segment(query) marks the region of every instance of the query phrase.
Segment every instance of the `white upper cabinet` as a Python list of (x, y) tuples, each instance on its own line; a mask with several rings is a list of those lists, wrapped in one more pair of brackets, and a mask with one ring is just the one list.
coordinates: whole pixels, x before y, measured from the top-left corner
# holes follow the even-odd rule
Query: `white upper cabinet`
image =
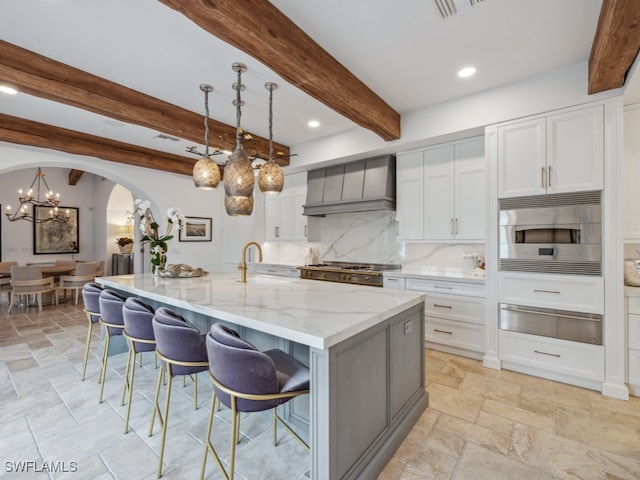
[(442, 145), (422, 150), (397, 154), (396, 180), (397, 202), (398, 240), (408, 241), (415, 240), (443, 241), (452, 240), (483, 240), (485, 236), (487, 195), (486, 180), (486, 162), (484, 154), (484, 137), (476, 137), (471, 139)]
[(603, 105), (568, 111), (552, 115), (505, 124), (498, 126), (498, 193), (500, 198), (553, 193), (598, 190), (603, 189), (604, 149)]
[(415, 151), (396, 154), (396, 216), (398, 223), (398, 239), (405, 240), (422, 240), (424, 224), (423, 151)]
[(277, 195), (265, 195), (265, 241), (305, 241), (307, 234), (307, 217), (303, 215), (303, 204), (305, 203), (307, 187), (306, 181), (307, 177), (306, 173), (285, 176), (285, 184), (281, 193)]
[(624, 236), (625, 240), (636, 242), (640, 239), (640, 200), (640, 190), (638, 187), (638, 179), (640, 179), (640, 132), (640, 104), (625, 107), (624, 116)]

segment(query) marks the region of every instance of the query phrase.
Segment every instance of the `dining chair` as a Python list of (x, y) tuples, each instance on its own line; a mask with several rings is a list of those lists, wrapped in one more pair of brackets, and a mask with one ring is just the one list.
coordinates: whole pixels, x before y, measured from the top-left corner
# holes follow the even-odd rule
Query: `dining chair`
[(116, 291), (109, 289), (104, 289), (100, 294), (99, 298), (100, 316), (99, 320), (103, 327), (104, 337), (100, 375), (100, 382), (99, 403), (102, 403), (104, 387), (106, 376), (109, 350), (111, 338), (115, 336), (122, 335), (124, 330), (123, 309), (125, 298)]
[(92, 282), (95, 280), (96, 262), (87, 262), (85, 263), (78, 263), (75, 272), (71, 275), (61, 275), (59, 278), (58, 292), (63, 291), (65, 299), (67, 290), (72, 290), (74, 293), (76, 306), (78, 302), (79, 293), (83, 288), (86, 283)]
[(10, 272), (7, 276), (0, 278), (0, 292), (6, 292), (8, 296), (8, 300), (11, 301), (11, 292), (12, 288), (10, 280), (11, 280), (10, 271), (11, 266), (17, 266), (19, 262), (13, 261), (6, 261), (4, 262), (0, 262), (0, 272)]
[(97, 277), (101, 276), (104, 276), (105, 259), (101, 259), (96, 261), (96, 271), (95, 276)]
[(8, 311), (10, 313), (14, 305), (17, 298), (26, 305), (29, 306), (29, 297), (33, 296), (37, 297), (39, 311), (42, 312), (42, 295), (46, 293), (53, 293), (56, 306), (58, 304), (57, 293), (57, 288), (53, 277), (43, 277), (40, 266), (11, 266), (11, 287), (12, 285), (11, 299)]
[[(308, 444), (278, 415), (276, 407), (289, 401), (296, 397), (309, 393), (310, 377), (309, 368), (293, 357), (278, 349), (262, 352), (249, 342), (240, 338), (239, 334), (234, 330), (221, 323), (216, 323), (211, 328), (206, 338), (210, 378), (213, 385), (213, 392), (205, 442), (205, 448), (201, 471), (201, 479), (204, 478), (208, 453), (212, 454), (224, 478), (230, 480), (234, 479), (235, 451), (239, 440), (240, 412), (255, 412), (273, 409), (273, 444), (277, 446), (277, 424), (279, 423), (305, 448), (309, 450)], [(229, 473), (224, 467), (211, 441), (211, 436), (216, 398), (232, 411), (232, 420), (230, 446)]]
[[(155, 418), (157, 412), (162, 431), (158, 469), (158, 477), (161, 477), (171, 395), (172, 380), (174, 376), (191, 376), (194, 386), (194, 405), (197, 410), (197, 373), (207, 370), (209, 365), (205, 340), (205, 336), (192, 324), (179, 314), (166, 307), (159, 307), (156, 311), (152, 321), (153, 329), (156, 341), (156, 353), (161, 365), (158, 377), (149, 434), (152, 435)], [(167, 383), (164, 409), (162, 414), (159, 403), (160, 389), (164, 379)]]
[(123, 318), (125, 327), (123, 334), (128, 341), (129, 347), (123, 387), (121, 404), (124, 405), (124, 398), (126, 393), (128, 393), (128, 402), (125, 420), (124, 434), (128, 432), (128, 428), (131, 408), (133, 387), (136, 367), (136, 355), (140, 356), (140, 365), (142, 365), (142, 352), (155, 352), (156, 346), (156, 342), (152, 323), (155, 312), (153, 307), (145, 302), (135, 297), (128, 297), (123, 306)]
[(82, 380), (85, 380), (86, 376), (86, 370), (91, 339), (94, 325), (98, 324), (100, 319), (100, 311), (99, 298), (103, 288), (101, 285), (90, 281), (83, 286), (82, 292), (84, 307), (84, 311), (87, 317), (89, 327), (86, 342), (83, 364)]

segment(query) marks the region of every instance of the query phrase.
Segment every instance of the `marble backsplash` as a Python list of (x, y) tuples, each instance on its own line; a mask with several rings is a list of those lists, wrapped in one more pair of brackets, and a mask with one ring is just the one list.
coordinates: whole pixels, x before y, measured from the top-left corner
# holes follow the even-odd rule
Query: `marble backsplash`
[[(459, 268), (464, 271), (473, 269), (474, 265), (473, 260), (465, 258), (465, 254), (475, 253), (484, 256), (485, 244), (467, 243), (410, 243), (396, 241), (397, 226), (395, 212), (364, 212), (360, 213), (331, 215), (323, 218), (310, 218), (310, 230), (318, 241), (312, 242), (266, 242), (263, 246), (263, 261), (266, 263), (298, 265), (328, 261), (339, 261), (400, 264), (406, 267), (440, 267)], [(310, 258), (311, 251), (314, 258)]]

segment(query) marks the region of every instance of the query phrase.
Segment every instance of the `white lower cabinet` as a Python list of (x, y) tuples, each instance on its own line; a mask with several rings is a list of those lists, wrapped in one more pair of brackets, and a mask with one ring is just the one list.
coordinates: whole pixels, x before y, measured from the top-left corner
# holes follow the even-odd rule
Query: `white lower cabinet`
[(500, 359), (504, 368), (597, 390), (601, 390), (601, 384), (604, 380), (604, 346), (594, 345), (508, 331), (500, 330), (499, 335), (499, 345)]
[(636, 297), (626, 296), (627, 324), (627, 341), (628, 351), (627, 349), (628, 366), (627, 381), (631, 395), (640, 396), (640, 297)]
[(406, 290), (422, 291), (426, 293), (425, 308), (425, 339), (427, 347), (476, 359), (480, 359), (485, 351), (485, 296), (483, 284), (452, 281), (445, 281), (417, 278), (406, 278)]

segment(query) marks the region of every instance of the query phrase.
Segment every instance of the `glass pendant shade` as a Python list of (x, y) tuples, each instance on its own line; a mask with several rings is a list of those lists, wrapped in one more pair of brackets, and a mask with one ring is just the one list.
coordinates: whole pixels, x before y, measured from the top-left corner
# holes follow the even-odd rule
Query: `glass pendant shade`
[(270, 160), (261, 166), (259, 174), (258, 183), (261, 192), (265, 194), (278, 194), (282, 191), (284, 184), (284, 176), (281, 168), (274, 160)]
[(198, 189), (207, 190), (211, 190), (217, 188), (221, 175), (219, 166), (208, 156), (204, 156), (195, 163), (193, 170), (193, 178), (194, 184)]
[[(225, 194), (224, 202), (226, 211), (229, 216), (247, 216), (251, 215), (253, 211), (254, 201), (254, 196), (252, 192), (250, 196), (230, 196)], [(226, 173), (226, 167), (225, 170)]]
[(248, 156), (239, 142), (236, 148), (229, 157), (224, 169), (224, 186), (226, 195), (233, 197), (248, 197), (253, 194), (255, 180), (254, 177), (253, 168)]

